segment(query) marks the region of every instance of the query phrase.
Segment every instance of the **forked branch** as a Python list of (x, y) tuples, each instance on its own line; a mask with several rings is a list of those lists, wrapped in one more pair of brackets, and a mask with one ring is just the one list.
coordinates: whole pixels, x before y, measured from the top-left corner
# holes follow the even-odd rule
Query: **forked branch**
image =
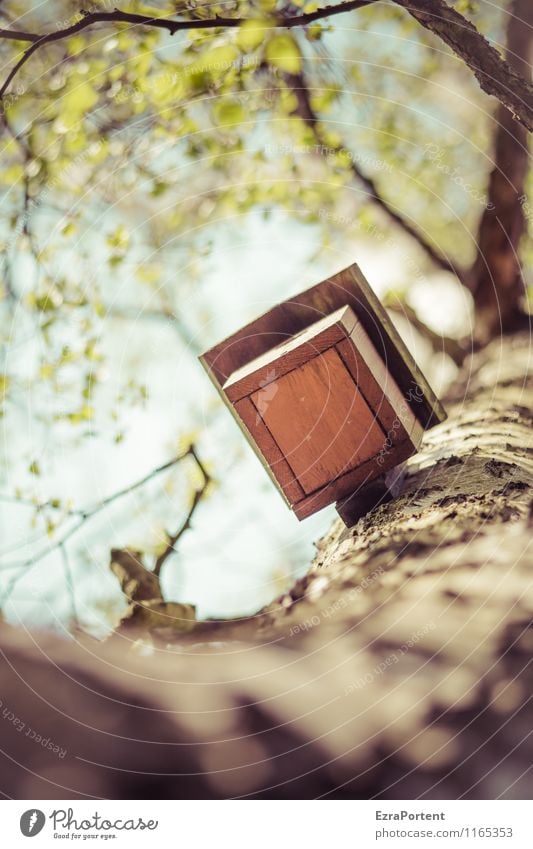
[[(443, 0), (393, 0), (396, 4), (408, 11), (420, 24), (440, 38), (473, 72), (481, 87), (487, 94), (497, 97), (530, 132), (533, 128), (533, 87), (530, 82), (515, 72), (500, 54), (476, 28), (471, 22)], [(165, 29), (172, 35), (182, 30), (236, 28), (253, 19), (248, 17), (189, 18), (185, 20), (161, 17), (155, 18), (140, 14), (127, 13), (116, 9), (111, 12), (100, 12), (82, 13), (81, 19), (68, 27), (44, 34), (0, 28), (0, 38), (31, 43), (11, 70), (0, 89), (0, 99), (5, 94), (15, 76), (37, 50), (42, 46), (65, 39), (86, 29), (97, 23), (119, 23)], [(272, 28), (283, 28), (304, 27), (318, 20), (360, 9), (373, 4), (379, 0), (349, 0), (333, 6), (327, 6), (305, 13), (294, 15), (278, 15), (272, 22)]]

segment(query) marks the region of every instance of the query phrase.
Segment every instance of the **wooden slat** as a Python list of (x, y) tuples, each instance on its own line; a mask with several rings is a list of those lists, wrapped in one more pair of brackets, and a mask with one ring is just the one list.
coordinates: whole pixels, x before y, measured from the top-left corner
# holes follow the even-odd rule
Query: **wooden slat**
[(346, 366), (359, 386), (368, 404), (377, 416), (386, 435), (393, 445), (403, 442), (406, 438), (410, 438), (417, 449), (420, 444), (423, 433), (423, 429), (412, 411), (408, 401), (404, 398), (392, 376), (376, 353), (363, 328), (359, 323), (349, 339), (341, 341), (336, 347)]
[(251, 399), (307, 495), (327, 484), (341, 474), (373, 457), (384, 447), (385, 435), (374, 415), (359, 391), (336, 349), (330, 348), (298, 368), (294, 369), (269, 386), (253, 394)]
[[(396, 418), (396, 413), (389, 399), (377, 381), (367, 363), (369, 356), (377, 357), (376, 353), (370, 354), (367, 348), (364, 354), (359, 352), (351, 338), (347, 338), (339, 343), (336, 347), (345, 365), (358, 385), (368, 404), (378, 418), (385, 433), (390, 433)], [(403, 441), (407, 438), (408, 434), (401, 420), (398, 428), (394, 428), (393, 439), (394, 443)]]
[[(251, 437), (251, 442), (262, 463), (283, 493), (291, 507), (303, 498), (305, 494), (288, 462), (284, 457), (254, 405), (248, 397), (236, 402), (235, 409), (238, 416), (245, 426)], [(256, 451), (258, 447), (263, 456)]]
[(216, 345), (199, 357), (200, 361), (219, 390), (231, 374), (254, 358), (258, 357), (277, 345), (282, 343), (292, 336), (294, 330), (291, 320), (283, 311), (280, 304), (267, 313), (247, 325), (239, 331)]
[(399, 445), (395, 446), (393, 450), (380, 455), (381, 462), (374, 458), (361, 465), (357, 468), (343, 474), (329, 485), (320, 489), (306, 497), (293, 506), (293, 511), (299, 520), (305, 519), (333, 502), (353, 493), (375, 477), (392, 468), (414, 454), (416, 450), (409, 439)]
[(312, 315), (318, 313), (325, 314), (333, 311), (343, 304), (351, 306), (373, 343), (379, 355), (387, 365), (403, 394), (407, 397), (416, 397), (420, 399), (411, 406), (424, 429), (434, 426), (446, 418), (446, 413), (398, 333), (386, 311), (365, 278), (360, 268), (355, 263), (339, 273), (309, 289), (283, 304), (284, 311), (293, 325), (309, 324), (313, 320)]
[(307, 362), (342, 340), (347, 338), (358, 321), (350, 307), (344, 307), (298, 334), (283, 344), (278, 346), (234, 372), (224, 384), (223, 389), (229, 400), (233, 402), (252, 393), (260, 387), (264, 387)]
[[(368, 384), (373, 387), (373, 391), (378, 390), (377, 403), (384, 397), (388, 399), (395, 413), (395, 418), (391, 424), (386, 421), (386, 426), (394, 430), (399, 421), (408, 436), (418, 449), (421, 442), (424, 430), (413, 410), (413, 407), (421, 396), (409, 390), (406, 397), (401, 391), (388, 366), (379, 356), (364, 356), (362, 352), (368, 350), (369, 337), (360, 322), (355, 322), (350, 337), (354, 344), (355, 350), (359, 352), (359, 359), (365, 361), (365, 365), (372, 376), (374, 382)], [(369, 403), (377, 411), (377, 407), (373, 406), (372, 401), (368, 398)]]

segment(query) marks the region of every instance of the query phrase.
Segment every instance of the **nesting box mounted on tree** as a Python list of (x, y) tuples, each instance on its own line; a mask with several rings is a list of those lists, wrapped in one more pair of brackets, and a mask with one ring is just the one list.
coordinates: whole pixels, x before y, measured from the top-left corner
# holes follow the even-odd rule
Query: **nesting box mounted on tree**
[(390, 471), (417, 451), (424, 431), (445, 419), (444, 410), (415, 363), (357, 265), (353, 266), (280, 304), (206, 352), (201, 361), (284, 498), (299, 519), (305, 518), (333, 502), (348, 524), (379, 501), (389, 499), (392, 491)]

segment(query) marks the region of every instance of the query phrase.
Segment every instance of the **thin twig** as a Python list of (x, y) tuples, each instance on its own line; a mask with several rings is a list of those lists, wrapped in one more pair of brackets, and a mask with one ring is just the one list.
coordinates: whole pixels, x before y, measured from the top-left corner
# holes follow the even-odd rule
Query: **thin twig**
[(10, 136), (18, 145), (26, 161), (34, 157), (33, 156), (23, 137), (15, 131), (11, 125), (5, 112), (0, 114), (0, 118)]
[(69, 593), (70, 602), (73, 621), (75, 625), (79, 625), (79, 619), (76, 602), (75, 593), (75, 588), (73, 580), (72, 571), (67, 551), (65, 546), (61, 544), (60, 549), (62, 556), (64, 570), (66, 583)]
[(181, 341), (187, 348), (194, 357), (198, 357), (202, 352), (202, 348), (198, 346), (193, 334), (186, 325), (179, 313), (170, 308), (164, 307), (157, 309), (148, 309), (116, 305), (104, 305), (105, 317), (126, 321), (147, 321), (162, 322), (166, 323), (174, 329)]
[(35, 501), (30, 498), (21, 497), (0, 493), (0, 502), (13, 504), (18, 506), (31, 507), (39, 513), (48, 508), (56, 510), (62, 510), (63, 514), (69, 516), (82, 516), (84, 511), (82, 509), (70, 508), (65, 508), (60, 502), (56, 503), (56, 499), (51, 499), (41, 502)]
[(403, 317), (430, 343), (432, 348), (435, 353), (444, 353), (451, 358), (456, 365), (461, 366), (464, 361), (467, 354), (468, 350), (459, 340), (445, 336), (431, 329), (418, 315), (415, 309), (404, 302), (390, 302), (386, 300), (384, 304), (386, 309)]
[[(443, 0), (393, 0), (396, 4), (405, 9), (424, 27), (439, 37), (473, 72), (483, 91), (498, 98), (529, 131), (533, 130), (533, 87), (531, 83), (516, 73), (472, 23)], [(171, 35), (184, 30), (218, 28), (235, 28), (254, 19), (241, 17), (233, 18), (217, 17), (209, 19), (190, 19), (177, 21), (173, 19), (157, 18), (115, 10), (108, 13), (104, 12), (82, 13), (83, 17), (70, 27), (41, 35), (29, 32), (0, 29), (0, 38), (31, 42), (30, 46), (11, 70), (0, 90), (0, 98), (3, 97), (15, 75), (41, 46), (64, 39), (100, 22), (129, 23), (133, 25), (148, 26), (167, 30)], [(359, 9), (375, 3), (380, 0), (349, 0), (334, 6), (328, 6), (298, 15), (278, 16), (272, 23), (272, 28), (288, 28), (305, 26), (317, 20)]]
[(304, 73), (286, 74), (285, 78), (288, 84), (298, 99), (298, 106), (297, 113), (312, 132), (317, 142), (317, 152), (321, 155), (326, 156), (332, 153), (337, 154), (345, 154), (350, 161), (350, 169), (355, 178), (363, 185), (373, 203), (379, 207), (397, 226), (418, 244), (437, 268), (453, 273), (464, 283), (466, 271), (442, 254), (435, 246), (394, 207), (381, 195), (374, 180), (362, 171), (355, 158), (342, 143), (330, 147), (323, 135), (319, 118), (312, 107), (309, 89)]
[(0, 601), (0, 609), (5, 604), (19, 580), (47, 556), (66, 544), (87, 522), (91, 520), (105, 508), (118, 499), (133, 492), (155, 477), (192, 455), (202, 470), (203, 468), (198, 459), (194, 446), (190, 446), (187, 450), (150, 472), (134, 483), (114, 493), (91, 507), (81, 510), (79, 521), (74, 524), (65, 532), (61, 538), (48, 544), (36, 555), (19, 564), (7, 564), (3, 566), (3, 570), (19, 567), (21, 571), (8, 582)]
[[(0, 37), (42, 45), (60, 40), (75, 34), (99, 22), (115, 22), (166, 29), (172, 35), (185, 29), (194, 29), (238, 27), (252, 19), (215, 16), (211, 18), (192, 18), (184, 20), (162, 17), (151, 17), (143, 14), (129, 13), (116, 9), (111, 12), (80, 12), (81, 19), (68, 27), (44, 34), (33, 33), (26, 31), (16, 31), (9, 29), (0, 29)], [(313, 11), (296, 15), (278, 15), (273, 22), (273, 26), (286, 27), (303, 26), (323, 18), (353, 11), (376, 3), (379, 0), (347, 0), (338, 4), (321, 7)]]
[[(65, 39), (86, 29), (96, 23), (106, 22), (131, 24), (135, 26), (148, 26), (166, 30), (172, 35), (180, 31), (195, 29), (235, 28), (254, 19), (248, 18), (229, 18), (216, 16), (208, 19), (190, 19), (178, 21), (166, 18), (155, 18), (140, 14), (128, 13), (117, 10), (111, 12), (80, 13), (84, 16), (73, 25), (53, 32), (40, 35), (35, 33), (0, 29), (0, 38), (31, 42), (31, 46), (25, 51), (8, 75), (0, 90), (0, 99), (4, 95), (15, 76), (37, 50), (42, 46)], [(305, 26), (319, 19), (351, 11), (379, 1), (377, 0), (349, 0), (336, 6), (330, 6), (297, 15), (278, 18), (271, 23), (272, 28), (290, 28), (298, 26)]]
[(198, 457), (193, 446), (190, 453), (194, 458), (203, 478), (201, 486), (195, 491), (190, 508), (184, 521), (174, 534), (167, 534), (167, 545), (161, 554), (157, 557), (153, 571), (159, 578), (162, 567), (167, 559), (174, 550), (176, 544), (182, 536), (190, 527), (193, 516), (206, 491), (211, 479), (203, 464)]

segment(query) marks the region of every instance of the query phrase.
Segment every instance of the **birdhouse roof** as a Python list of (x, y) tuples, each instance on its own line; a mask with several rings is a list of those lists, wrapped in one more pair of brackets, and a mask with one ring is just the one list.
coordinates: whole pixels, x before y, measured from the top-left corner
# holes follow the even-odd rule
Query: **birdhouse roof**
[(379, 355), (423, 428), (429, 428), (446, 419), (446, 413), (404, 344), (387, 313), (357, 265), (353, 264), (348, 268), (276, 306), (204, 353), (200, 359), (219, 392), (226, 402), (223, 386), (231, 377), (231, 382), (269, 362), (273, 349), (297, 347), (305, 341), (301, 335), (312, 325), (324, 321), (324, 328), (336, 322), (338, 312), (349, 306), (368, 335)]

